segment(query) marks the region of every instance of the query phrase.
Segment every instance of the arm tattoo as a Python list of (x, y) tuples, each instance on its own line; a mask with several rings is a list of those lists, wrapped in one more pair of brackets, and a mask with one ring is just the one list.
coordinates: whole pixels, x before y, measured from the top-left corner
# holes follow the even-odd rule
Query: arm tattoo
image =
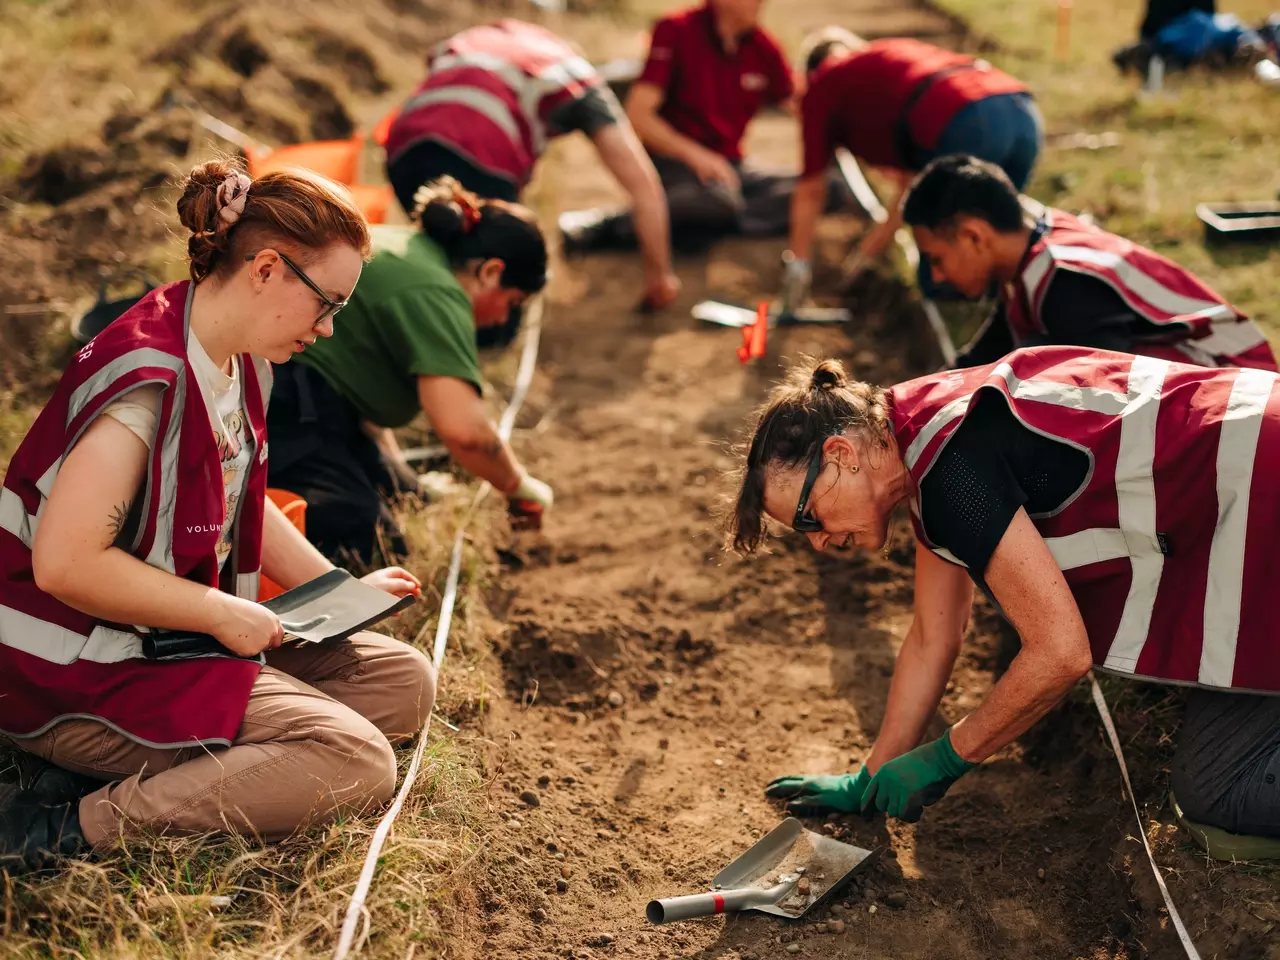
[(119, 538), (123, 532), (127, 523), (132, 503), (127, 501), (119, 505), (115, 506), (112, 510), (108, 526), (111, 533), (113, 542)]

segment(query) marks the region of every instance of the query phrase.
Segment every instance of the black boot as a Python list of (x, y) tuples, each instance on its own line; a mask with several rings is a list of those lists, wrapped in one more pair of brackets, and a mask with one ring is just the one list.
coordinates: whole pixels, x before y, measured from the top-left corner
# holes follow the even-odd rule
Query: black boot
[(90, 846), (82, 833), (78, 816), (78, 801), (49, 805), (42, 803), (35, 792), (7, 784), (0, 787), (0, 869), (15, 873), (46, 868), (53, 865), (62, 857), (83, 855), (89, 852)]
[(30, 791), (44, 804), (51, 805), (76, 801), (104, 785), (106, 781), (69, 771), (35, 756), (25, 755), (18, 760), (19, 783), (23, 789)]

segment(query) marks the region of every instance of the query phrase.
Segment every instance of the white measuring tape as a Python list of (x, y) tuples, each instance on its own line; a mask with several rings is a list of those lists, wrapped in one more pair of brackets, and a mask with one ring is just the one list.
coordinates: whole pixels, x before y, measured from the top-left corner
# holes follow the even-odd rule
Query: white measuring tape
[(1202, 960), (1174, 904), (1160, 869), (1155, 859), (1148, 840), (1145, 825), (1138, 807), (1123, 753), (1110, 711), (1102, 691), (1092, 671), (1088, 674), (1092, 687), (1092, 696), (1120, 768), (1125, 787), (1132, 804), (1142, 843), (1175, 930), (1187, 955), (1190, 960)]
[[(363, 921), (360, 939), (362, 945), (368, 933), (369, 918), (365, 905), (383, 847), (396, 818), (415, 782), (425, 750), (429, 730), (434, 713), (434, 708), (420, 732), (418, 742), (403, 782), (392, 804), (383, 816), (374, 833), (362, 870), (348, 906), (333, 960), (344, 960), (352, 948), (357, 926)], [(503, 440), (509, 440), (517, 416), (526, 398), (536, 366), (544, 307), (544, 297), (540, 295), (530, 305), (526, 322), (526, 337), (511, 398), (499, 421), (498, 431)], [(456, 602), (467, 526), (476, 508), (492, 489), (487, 482), (482, 484), (460, 524), (454, 543), (439, 615), (432, 658), (438, 679), (445, 654), (452, 617)]]

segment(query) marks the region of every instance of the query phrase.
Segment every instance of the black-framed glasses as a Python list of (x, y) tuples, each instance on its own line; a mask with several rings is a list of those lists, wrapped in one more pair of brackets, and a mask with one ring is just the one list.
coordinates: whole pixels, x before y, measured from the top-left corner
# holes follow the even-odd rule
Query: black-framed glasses
[[(307, 286), (318, 296), (324, 305), (323, 310), (313, 323), (313, 326), (318, 325), (326, 319), (334, 315), (348, 305), (349, 299), (337, 301), (328, 296), (301, 268), (283, 253), (277, 250), (277, 254), (281, 259), (298, 277)], [(253, 261), (259, 253), (245, 255), (245, 262)]]
[(820, 532), (824, 529), (821, 521), (807, 514), (808, 503), (816, 480), (822, 470), (824, 462), (823, 455), (823, 449), (824, 443), (820, 443), (808, 466), (805, 480), (801, 488), (794, 518), (792, 524), (794, 530), (804, 533)]

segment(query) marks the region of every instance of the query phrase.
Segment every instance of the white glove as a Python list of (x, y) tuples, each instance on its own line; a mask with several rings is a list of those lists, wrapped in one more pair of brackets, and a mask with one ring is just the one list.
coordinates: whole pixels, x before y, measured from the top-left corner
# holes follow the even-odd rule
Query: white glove
[(554, 501), (554, 494), (552, 488), (546, 483), (535, 478), (529, 474), (525, 472), (519, 485), (512, 493), (508, 494), (508, 499), (514, 501), (529, 501), (537, 504), (544, 509), (550, 508)]
[(436, 501), (446, 498), (459, 490), (462, 486), (450, 473), (442, 471), (433, 471), (417, 475), (419, 494), (429, 501)]
[(783, 266), (783, 288), (781, 306), (782, 314), (792, 314), (808, 300), (812, 278), (812, 269), (810, 261), (797, 258), (789, 251), (785, 251), (782, 256)]

